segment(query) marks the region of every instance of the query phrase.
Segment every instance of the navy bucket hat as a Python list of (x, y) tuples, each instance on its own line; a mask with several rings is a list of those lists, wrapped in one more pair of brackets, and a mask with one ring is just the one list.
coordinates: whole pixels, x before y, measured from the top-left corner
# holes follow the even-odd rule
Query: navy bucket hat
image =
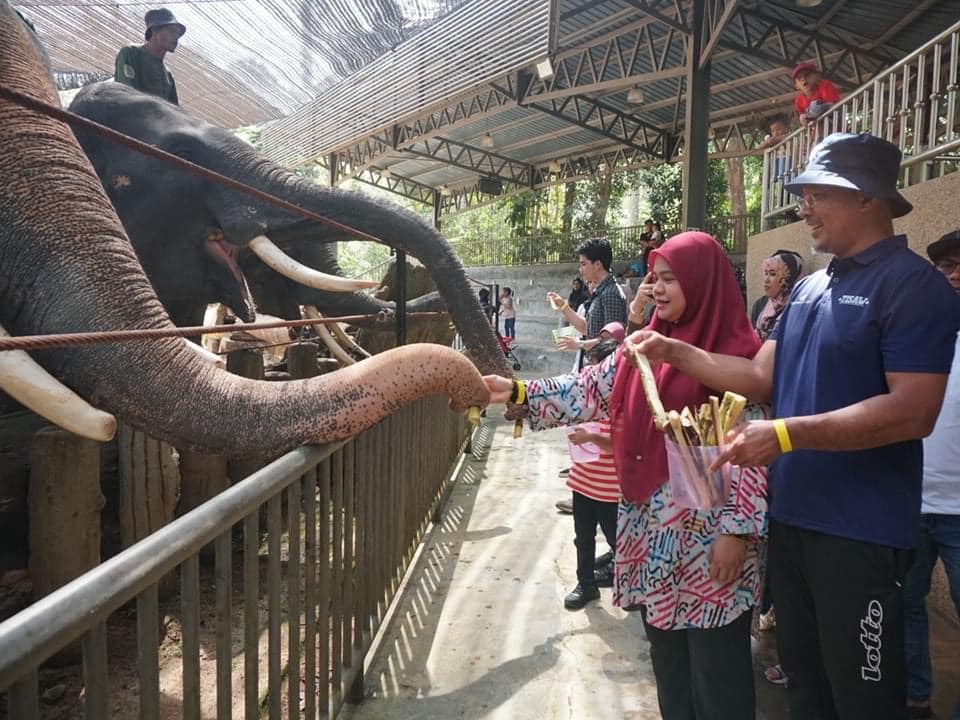
[(823, 185), (856, 190), (870, 197), (888, 199), (892, 217), (898, 218), (910, 213), (914, 206), (897, 191), (897, 182), (902, 154), (896, 145), (867, 133), (854, 134), (844, 133), (835, 133), (828, 136), (812, 149), (805, 171), (784, 186), (790, 193), (800, 194), (805, 185)]
[(149, 40), (154, 30), (160, 27), (171, 25), (178, 27), (179, 38), (186, 33), (186, 27), (176, 19), (172, 12), (165, 8), (160, 8), (147, 11), (144, 18), (146, 27), (145, 32), (145, 39)]

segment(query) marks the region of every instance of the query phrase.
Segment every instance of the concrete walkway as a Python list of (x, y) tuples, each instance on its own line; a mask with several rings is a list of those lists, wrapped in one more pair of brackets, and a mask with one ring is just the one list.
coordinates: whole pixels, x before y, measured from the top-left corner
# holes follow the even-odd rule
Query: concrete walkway
[[(612, 607), (610, 589), (602, 589), (601, 600), (576, 613), (563, 610), (562, 599), (576, 584), (572, 518), (554, 511), (554, 501), (569, 494), (556, 472), (568, 464), (564, 431), (526, 432), (520, 440), (511, 439), (512, 425), (490, 417), (477, 434), (473, 458), (468, 455), (445, 508), (443, 523), (429, 535), (366, 674), (364, 703), (346, 708), (342, 716), (351, 720), (449, 719), (525, 719), (580, 718), (586, 720), (659, 718), (649, 652), (639, 615)], [(770, 658), (772, 637), (755, 647), (759, 720), (788, 719), (784, 689), (768, 684), (759, 673)], [(598, 539), (598, 554), (607, 547)]]

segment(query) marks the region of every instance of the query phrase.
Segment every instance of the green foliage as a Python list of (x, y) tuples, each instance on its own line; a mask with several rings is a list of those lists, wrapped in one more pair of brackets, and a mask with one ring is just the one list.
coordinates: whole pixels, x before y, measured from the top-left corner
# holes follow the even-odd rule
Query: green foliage
[[(681, 229), (682, 175), (682, 164), (665, 164), (643, 169), (631, 174), (636, 182), (644, 189), (650, 209), (650, 216), (659, 221), (665, 232), (669, 233)], [(706, 186), (707, 200), (706, 213), (707, 217), (718, 217), (729, 213), (729, 201), (727, 197), (727, 184), (722, 160), (710, 160)]]

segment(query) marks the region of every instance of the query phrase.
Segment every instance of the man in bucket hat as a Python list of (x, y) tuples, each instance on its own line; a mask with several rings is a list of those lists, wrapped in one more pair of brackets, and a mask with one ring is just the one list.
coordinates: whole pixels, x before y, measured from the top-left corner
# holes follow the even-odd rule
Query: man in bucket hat
[(786, 187), (800, 198), (800, 215), (809, 227), (815, 250), (835, 255), (828, 267), (799, 281), (775, 328), (752, 360), (712, 354), (648, 331), (639, 331), (625, 341), (655, 362), (666, 362), (713, 388), (737, 391), (754, 400), (771, 400), (774, 420), (748, 422), (730, 432), (717, 464), (770, 465), (769, 571), (777, 614), (777, 639), (782, 667), (787, 677), (791, 717), (806, 720), (903, 720), (907, 717), (903, 582), (919, 538), (923, 455), (921, 439), (932, 430), (942, 402), (960, 320), (960, 305), (942, 273), (908, 248), (905, 236), (893, 234), (893, 218), (910, 213), (911, 205), (896, 189), (901, 154), (893, 144), (867, 134), (832, 134), (814, 148), (805, 171)]
[(178, 97), (174, 78), (163, 62), (166, 53), (175, 52), (180, 38), (186, 31), (186, 27), (178, 22), (171, 11), (163, 8), (148, 11), (145, 15), (145, 44), (141, 46), (128, 46), (121, 49), (116, 58), (114, 79), (144, 92), (158, 96), (178, 105)]

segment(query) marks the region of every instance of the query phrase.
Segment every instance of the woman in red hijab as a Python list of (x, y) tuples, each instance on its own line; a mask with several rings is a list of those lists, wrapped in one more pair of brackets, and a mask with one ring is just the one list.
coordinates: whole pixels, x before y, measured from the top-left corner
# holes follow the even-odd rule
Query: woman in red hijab
[[(493, 402), (509, 400), (528, 404), (533, 430), (610, 417), (613, 427), (613, 445), (621, 491), (615, 559), (614, 604), (642, 611), (658, 687), (660, 710), (664, 720), (754, 720), (755, 709), (750, 637), (751, 610), (758, 600), (760, 582), (758, 542), (766, 531), (765, 475), (762, 470), (744, 468), (733, 473), (733, 485), (724, 505), (711, 510), (690, 510), (674, 504), (670, 491), (664, 434), (655, 428), (637, 370), (624, 360), (622, 350), (602, 364), (585, 369), (582, 373), (521, 383), (493, 375), (486, 378)], [(686, 232), (672, 238), (649, 254), (656, 310), (648, 328), (714, 352), (752, 357), (761, 345), (748, 320), (732, 266), (718, 243), (707, 233)], [(712, 390), (663, 363), (653, 369), (663, 404), (667, 410), (698, 406), (722, 388)]]

